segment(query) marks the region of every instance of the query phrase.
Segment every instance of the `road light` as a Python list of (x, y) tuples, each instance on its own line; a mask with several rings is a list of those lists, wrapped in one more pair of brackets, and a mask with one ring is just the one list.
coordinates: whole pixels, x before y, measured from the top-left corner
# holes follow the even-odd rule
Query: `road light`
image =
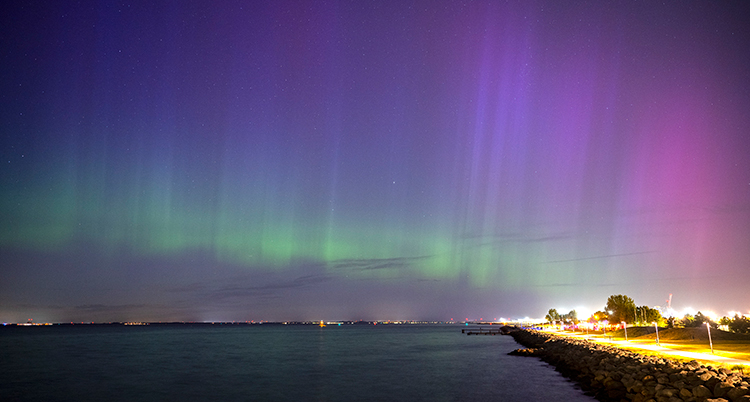
[(658, 345), (660, 344), (659, 339), (658, 327), (656, 322), (653, 322), (654, 325), (656, 330), (656, 344)]
[(711, 335), (710, 330), (710, 326), (709, 322), (706, 322), (707, 329), (708, 333), (709, 341), (712, 354), (714, 354), (714, 350), (713, 349)]
[(625, 336), (625, 340), (628, 341), (627, 334), (627, 326), (626, 322), (623, 321), (622, 323), (623, 325)]

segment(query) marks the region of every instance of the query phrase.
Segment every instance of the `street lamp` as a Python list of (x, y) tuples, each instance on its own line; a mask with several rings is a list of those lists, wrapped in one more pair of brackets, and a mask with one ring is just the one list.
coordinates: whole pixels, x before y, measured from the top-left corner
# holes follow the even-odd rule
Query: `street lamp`
[(658, 327), (656, 322), (653, 322), (656, 330), (656, 344), (658, 345), (660, 344), (659, 339)]
[(711, 350), (712, 354), (714, 354), (714, 350), (713, 349), (711, 335), (710, 330), (710, 326), (709, 322), (706, 322), (706, 323), (708, 334), (710, 345)]
[(623, 321), (622, 323), (623, 325), (625, 336), (625, 340), (628, 341), (627, 334), (627, 326), (626, 322)]

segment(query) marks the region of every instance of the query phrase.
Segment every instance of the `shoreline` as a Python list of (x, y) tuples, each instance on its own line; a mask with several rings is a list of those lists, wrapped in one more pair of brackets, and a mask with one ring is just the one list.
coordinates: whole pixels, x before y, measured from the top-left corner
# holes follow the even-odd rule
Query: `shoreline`
[(585, 340), (577, 339), (526, 329), (509, 332), (515, 341), (526, 348), (513, 351), (514, 355), (538, 357), (553, 366), (566, 377), (577, 383), (585, 391), (601, 401), (670, 402), (691, 401), (702, 402), (707, 401), (750, 402), (750, 376), (724, 368), (717, 369), (694, 360), (685, 363), (654, 356), (647, 356), (636, 352)]

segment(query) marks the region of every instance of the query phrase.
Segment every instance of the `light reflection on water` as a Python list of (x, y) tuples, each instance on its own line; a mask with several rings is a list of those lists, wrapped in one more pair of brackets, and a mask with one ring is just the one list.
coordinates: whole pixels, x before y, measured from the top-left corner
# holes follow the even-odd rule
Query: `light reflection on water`
[(0, 400), (28, 399), (51, 400), (272, 400), (357, 401), (406, 400), (454, 401), (471, 400), (524, 401), (593, 401), (587, 396), (546, 364), (534, 358), (507, 356), (508, 351), (521, 347), (508, 336), (466, 336), (455, 326), (331, 326), (324, 328), (312, 326), (216, 326), (140, 327), (57, 327), (2, 329), (0, 333)]

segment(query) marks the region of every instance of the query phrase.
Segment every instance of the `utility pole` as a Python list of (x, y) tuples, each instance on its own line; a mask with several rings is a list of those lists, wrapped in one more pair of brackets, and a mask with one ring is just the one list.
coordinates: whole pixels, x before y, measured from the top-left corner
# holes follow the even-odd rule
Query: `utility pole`
[(714, 350), (713, 349), (711, 336), (710, 329), (710, 324), (711, 323), (707, 322), (706, 323), (708, 334), (710, 345), (711, 350), (712, 354), (714, 354)]

